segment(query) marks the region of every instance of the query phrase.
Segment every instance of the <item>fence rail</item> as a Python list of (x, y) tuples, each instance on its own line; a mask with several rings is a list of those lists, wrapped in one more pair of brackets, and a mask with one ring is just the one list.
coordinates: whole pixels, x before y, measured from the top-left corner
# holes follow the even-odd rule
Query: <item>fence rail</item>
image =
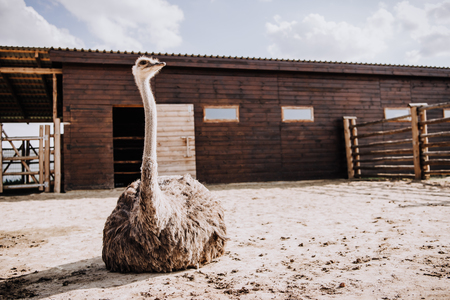
[[(40, 191), (50, 192), (50, 185), (53, 184), (55, 192), (60, 192), (60, 136), (60, 120), (56, 119), (54, 126), (54, 134), (50, 135), (50, 125), (40, 126), (39, 131), (39, 136), (15, 137), (9, 137), (3, 129), (2, 123), (0, 126), (0, 164), (2, 168), (0, 171), (0, 193), (7, 189), (34, 188), (39, 188)], [(16, 177), (21, 175), (23, 184), (4, 184), (3, 182), (5, 177)], [(2, 144), (3, 141), (9, 142), (13, 156), (5, 156), (6, 151), (3, 151)], [(37, 151), (29, 142), (34, 140), (39, 142), (39, 148)], [(18, 164), (22, 167), (20, 171), (13, 170), (9, 170), (10, 167)], [(38, 171), (30, 169), (32, 165), (36, 163), (36, 159), (39, 166)], [(50, 150), (50, 139), (54, 138), (54, 150)], [(52, 171), (51, 167), (51, 154), (54, 158), (54, 167)], [(13, 142), (21, 142), (21, 146), (17, 147)]]
[[(445, 127), (450, 121), (449, 117), (439, 117), (427, 120), (427, 111), (446, 108), (450, 108), (450, 102), (430, 105), (423, 103), (409, 105), (410, 114), (393, 118), (366, 122), (356, 124), (357, 117), (343, 117), (348, 174), (348, 178), (377, 177), (410, 177), (418, 179), (425, 179), (432, 175), (450, 175), (450, 130), (450, 126)], [(390, 124), (395, 124), (393, 129), (377, 128), (373, 129), (369, 127), (378, 126), (386, 127)], [(398, 123), (408, 119), (408, 123)], [(404, 137), (408, 132), (411, 137)], [(360, 130), (365, 130), (365, 132), (358, 134)], [(435, 132), (428, 132), (431, 128)], [(431, 166), (438, 168), (432, 170)], [(397, 136), (403, 134), (402, 138)], [(401, 149), (397, 147), (403, 145)], [(439, 128), (435, 128), (436, 124)]]

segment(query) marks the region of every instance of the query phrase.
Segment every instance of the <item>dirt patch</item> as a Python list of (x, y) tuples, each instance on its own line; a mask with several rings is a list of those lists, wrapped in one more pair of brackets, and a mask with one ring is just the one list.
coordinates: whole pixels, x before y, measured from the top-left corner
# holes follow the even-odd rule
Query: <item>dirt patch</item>
[(226, 211), (229, 241), (225, 256), (202, 268), (164, 274), (124, 274), (107, 272), (101, 259), (102, 231), (105, 220), (113, 209), (121, 190), (101, 191), (78, 191), (60, 195), (46, 194), (0, 197), (0, 299), (32, 298), (37, 299), (269, 299), (447, 299), (450, 292), (450, 187), (448, 179), (423, 182), (407, 181), (337, 181), (314, 181), (213, 185), (208, 187), (222, 201)]

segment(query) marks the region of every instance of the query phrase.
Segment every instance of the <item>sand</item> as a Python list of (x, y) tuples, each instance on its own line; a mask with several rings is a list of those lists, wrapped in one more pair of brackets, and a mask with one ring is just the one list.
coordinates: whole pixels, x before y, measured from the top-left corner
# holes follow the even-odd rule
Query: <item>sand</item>
[(432, 181), (361, 181), (333, 180), (214, 185), (207, 186), (225, 206), (229, 239), (226, 254), (212, 263), (201, 268), (162, 274), (128, 274), (112, 273), (106, 270), (101, 258), (103, 224), (113, 209), (122, 189), (98, 191), (75, 191), (62, 194), (37, 194), (17, 196), (0, 196), (0, 299), (32, 298), (37, 299), (450, 299), (450, 180), (441, 179)]

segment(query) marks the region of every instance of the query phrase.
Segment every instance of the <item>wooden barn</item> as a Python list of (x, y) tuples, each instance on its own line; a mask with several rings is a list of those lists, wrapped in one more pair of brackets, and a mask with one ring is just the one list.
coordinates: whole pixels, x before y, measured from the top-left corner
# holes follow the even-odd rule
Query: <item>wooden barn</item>
[[(410, 103), (437, 103), (450, 101), (450, 68), (444, 68), (291, 60), (148, 53), (168, 64), (152, 82), (158, 109), (158, 161), (161, 174), (181, 174), (189, 172), (202, 182), (212, 183), (347, 178), (347, 167), (342, 117), (351, 115), (366, 120), (380, 119), (407, 109)], [(143, 139), (143, 115), (142, 102), (131, 72), (131, 66), (142, 53), (112, 52), (88, 50), (2, 47), (0, 62), (4, 67), (5, 56), (16, 57), (23, 51), (45, 51), (52, 69), (61, 69), (62, 82), (58, 88), (57, 118), (63, 121), (62, 158), (63, 186), (65, 190), (109, 188), (125, 185), (139, 177)], [(5, 106), (8, 86), (2, 83), (0, 122), (22, 121), (43, 121), (38, 117), (30, 120), (32, 108), (12, 102)], [(46, 109), (42, 117), (48, 118), (51, 114)], [(8, 88), (15, 90), (13, 81)]]

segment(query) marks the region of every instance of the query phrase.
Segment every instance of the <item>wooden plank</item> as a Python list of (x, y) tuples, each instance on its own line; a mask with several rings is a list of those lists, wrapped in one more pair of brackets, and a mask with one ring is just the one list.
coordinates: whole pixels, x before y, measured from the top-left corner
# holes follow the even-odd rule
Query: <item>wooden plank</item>
[(45, 178), (44, 183), (45, 189), (44, 187), (44, 192), (50, 192), (50, 125), (45, 125), (44, 128), (45, 128), (44, 139), (44, 174)]
[(420, 112), (421, 111), (424, 111), (433, 109), (437, 109), (446, 108), (450, 107), (450, 102), (446, 102), (444, 103), (440, 103), (428, 105), (425, 105), (418, 108)]
[(54, 175), (55, 173), (54, 180), (54, 192), (56, 193), (60, 193), (61, 191), (61, 140), (60, 127), (61, 127), (59, 118), (55, 118), (54, 121)]
[(429, 156), (450, 156), (450, 151), (426, 151), (428, 152), (424, 152), (423, 154)]
[(450, 122), (450, 117), (446, 117), (448, 118), (440, 118), (428, 120), (419, 122), (419, 125), (431, 125), (435, 124), (446, 123)]
[(4, 186), (4, 190), (15, 189), (32, 188), (42, 188), (42, 185), (40, 184), (22, 184), (20, 185), (6, 185)]
[(39, 159), (39, 156), (22, 156), (18, 157), (3, 157), (3, 161), (14, 161), (23, 160), (27, 161), (28, 160), (32, 160)]
[(359, 169), (360, 170), (377, 170), (381, 169), (398, 170), (414, 170), (414, 166), (412, 165), (377, 165), (373, 166), (359, 166), (355, 167), (355, 170)]
[(444, 131), (442, 132), (431, 133), (421, 134), (420, 136), (422, 140), (426, 143), (427, 143), (428, 139), (425, 138), (441, 137), (445, 137), (450, 136), (450, 131)]
[(39, 191), (43, 191), (44, 189), (44, 144), (44, 127), (45, 126), (41, 125), (39, 127), (39, 138), (40, 136), (39, 143), (39, 153), (38, 151), (39, 157)]
[(412, 139), (400, 139), (402, 140), (387, 141), (379, 142), (375, 142), (362, 145), (353, 145), (351, 149), (362, 148), (377, 146), (396, 145), (410, 143), (412, 142)]
[(418, 114), (417, 107), (411, 105), (410, 110), (411, 117), (412, 137), (413, 157), (414, 167), (415, 179), (422, 179), (421, 158), (420, 146), (419, 131), (419, 119)]
[(362, 159), (358, 160), (358, 162), (363, 163), (371, 162), (388, 161), (413, 161), (413, 156), (390, 156), (388, 157), (378, 157), (370, 159)]
[(3, 173), (4, 176), (8, 176), (25, 175), (37, 175), (40, 173), (37, 171), (32, 172), (26, 171), (24, 172), (13, 172)]
[(0, 169), (0, 193), (3, 193), (3, 151), (2, 147), (3, 135), (3, 125), (4, 124), (0, 123)]
[(450, 145), (450, 141), (446, 141), (444, 142), (434, 142), (424, 143), (421, 145), (425, 148), (440, 147), (449, 147)]
[(351, 149), (352, 144), (350, 127), (350, 123), (349, 118), (357, 118), (355, 117), (343, 117), (344, 127), (345, 147), (346, 151), (347, 163), (347, 171), (348, 179), (353, 179), (355, 174), (353, 165), (354, 163), (352, 153), (352, 147)]
[(425, 173), (428, 175), (450, 175), (450, 170), (432, 170), (424, 172)]
[(41, 75), (50, 74), (62, 74), (62, 69), (50, 68), (37, 68), (17, 67), (0, 67), (0, 73), (9, 74), (16, 74), (14, 73), (23, 74), (37, 74)]
[(411, 131), (411, 127), (407, 127), (407, 128), (398, 129), (385, 131), (380, 131), (363, 134), (359, 134), (358, 137), (359, 138), (363, 138), (377, 136), (389, 135), (402, 133)]
[[(426, 166), (435, 165), (450, 165), (450, 159), (432, 159), (430, 160), (421, 162)], [(429, 170), (424, 170), (427, 171), (431, 171)]]

